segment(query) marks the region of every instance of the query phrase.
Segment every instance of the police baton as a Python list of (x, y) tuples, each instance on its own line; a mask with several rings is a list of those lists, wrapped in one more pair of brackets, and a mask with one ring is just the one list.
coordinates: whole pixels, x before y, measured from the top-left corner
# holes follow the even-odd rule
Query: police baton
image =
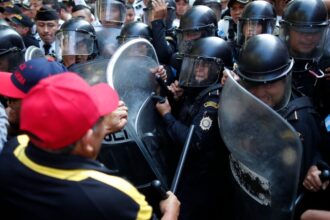
[[(319, 176), (322, 182), (329, 181), (330, 179), (330, 169), (329, 165), (324, 162), (318, 162), (317, 165), (318, 169), (321, 170), (321, 174)], [(294, 205), (296, 208), (301, 202), (305, 196), (305, 191), (302, 191), (295, 200)]]
[(174, 178), (173, 179), (171, 187), (171, 191), (175, 194), (178, 186), (181, 175), (184, 165), (189, 148), (189, 147), (191, 143), (193, 133), (195, 125), (191, 125), (189, 131), (188, 136), (184, 145), (179, 161), (175, 174)]

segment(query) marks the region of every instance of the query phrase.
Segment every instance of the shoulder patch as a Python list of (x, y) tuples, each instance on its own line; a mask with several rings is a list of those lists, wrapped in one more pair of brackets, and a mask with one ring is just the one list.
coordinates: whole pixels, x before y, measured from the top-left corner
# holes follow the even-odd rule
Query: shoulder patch
[(219, 104), (215, 102), (211, 101), (208, 101), (204, 103), (204, 107), (207, 108), (208, 107), (212, 107), (216, 109), (220, 108), (219, 107)]
[(205, 130), (209, 130), (212, 125), (213, 122), (211, 118), (209, 117), (203, 117), (200, 122), (200, 126), (202, 130), (207, 131)]
[(173, 37), (169, 36), (167, 36), (164, 38), (168, 41), (174, 41)]

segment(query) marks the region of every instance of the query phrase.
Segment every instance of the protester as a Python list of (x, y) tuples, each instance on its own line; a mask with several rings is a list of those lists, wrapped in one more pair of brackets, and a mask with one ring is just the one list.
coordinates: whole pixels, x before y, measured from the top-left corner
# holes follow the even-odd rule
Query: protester
[[(105, 134), (104, 123), (104, 117), (116, 109), (118, 105), (118, 95), (111, 87), (104, 83), (99, 84), (92, 87), (75, 73), (64, 73), (44, 79), (30, 91), (23, 101), (21, 112), (21, 127), (28, 135), (19, 136), (8, 143), (0, 157), (1, 170), (0, 175), (0, 207), (1, 213), (15, 219), (21, 218), (44, 219), (46, 215), (48, 219), (150, 219), (152, 215), (152, 209), (145, 200), (144, 196), (137, 191), (132, 185), (122, 178), (110, 175), (111, 171), (94, 160), (99, 152), (101, 143)], [(179, 203), (174, 194), (168, 192), (168, 199), (161, 204), (161, 208), (164, 212), (164, 219), (177, 219), (179, 210)]]
[(51, 75), (61, 73), (66, 71), (66, 68), (61, 64), (57, 62), (49, 60), (45, 58), (36, 58), (21, 64), (14, 73), (0, 72), (0, 94), (5, 97), (6, 97), (8, 106), (6, 110), (8, 115), (8, 119), (10, 124), (8, 133), (9, 137), (11, 137), (20, 134), (21, 132), (19, 128), (20, 117), (21, 101), (26, 95), (29, 90), (34, 86), (42, 79)]

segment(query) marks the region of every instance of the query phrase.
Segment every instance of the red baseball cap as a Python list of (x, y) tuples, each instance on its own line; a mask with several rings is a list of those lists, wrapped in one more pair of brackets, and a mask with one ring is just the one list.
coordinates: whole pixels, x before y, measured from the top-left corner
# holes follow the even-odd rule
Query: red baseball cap
[(51, 150), (55, 150), (63, 148), (78, 141), (97, 121), (101, 117), (111, 112), (117, 108), (119, 100), (118, 95), (110, 86), (105, 83), (101, 83), (93, 86), (88, 85), (86, 81), (77, 74), (69, 72), (48, 77), (42, 80), (35, 86), (34, 86), (23, 100), (21, 108), (21, 121), (20, 126), (21, 130), (29, 132), (31, 141), (38, 147)]
[(5, 72), (0, 72), (0, 94), (12, 98), (16, 98), (21, 99), (25, 97), (29, 90), (33, 87), (42, 79), (49, 76), (61, 73), (68, 71), (65, 66), (58, 62), (54, 61), (44, 58), (36, 58), (28, 61), (20, 65), (17, 69), (13, 74)]

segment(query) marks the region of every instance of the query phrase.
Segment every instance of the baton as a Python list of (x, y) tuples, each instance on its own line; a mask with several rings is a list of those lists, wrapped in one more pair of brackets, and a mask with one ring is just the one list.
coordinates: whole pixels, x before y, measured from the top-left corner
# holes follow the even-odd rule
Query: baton
[(184, 147), (181, 154), (178, 165), (176, 170), (175, 175), (173, 179), (171, 187), (171, 190), (175, 195), (177, 188), (181, 175), (182, 171), (185, 161), (188, 151), (190, 144), (191, 144), (192, 136), (194, 129), (195, 126), (193, 125), (191, 125), (189, 131), (188, 136), (184, 145)]

